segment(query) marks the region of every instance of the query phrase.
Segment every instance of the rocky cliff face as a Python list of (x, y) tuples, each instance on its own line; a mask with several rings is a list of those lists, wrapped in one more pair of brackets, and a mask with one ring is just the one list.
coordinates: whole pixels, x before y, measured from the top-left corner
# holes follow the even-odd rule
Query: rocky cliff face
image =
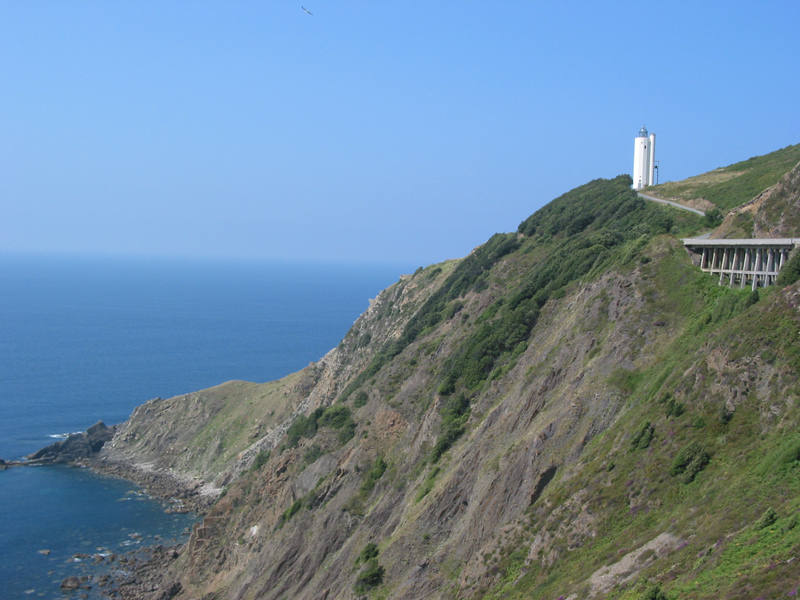
[(471, 598), (486, 597), (637, 598), (667, 590), (671, 597), (734, 598), (791, 585), (793, 560), (800, 551), (799, 501), (800, 438), (797, 434), (800, 361), (800, 291), (796, 285), (759, 293), (721, 288), (693, 267), (675, 234), (697, 232), (701, 220), (644, 203), (631, 192), (629, 178), (596, 181), (564, 195), (521, 224), (518, 233), (496, 236), (464, 259), (422, 269), (382, 292), (335, 350), (297, 374), (266, 384), (231, 382), (205, 391), (142, 405), (101, 451), (100, 461), (189, 480), (212, 502), (185, 547), (141, 598)]
[(800, 162), (792, 169), (776, 184), (768, 188), (749, 202), (731, 211), (725, 218), (718, 232), (719, 237), (752, 237), (756, 238), (785, 237), (796, 237), (800, 231)]

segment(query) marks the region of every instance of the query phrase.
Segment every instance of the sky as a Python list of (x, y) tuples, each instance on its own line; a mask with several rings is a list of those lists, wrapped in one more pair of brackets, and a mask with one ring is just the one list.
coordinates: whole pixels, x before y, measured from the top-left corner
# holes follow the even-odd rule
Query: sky
[(295, 1), (0, 0), (0, 253), (426, 264), (464, 255), (498, 231), (511, 231), (537, 208), (579, 184), (632, 171), (634, 137), (643, 124), (656, 135), (661, 181), (675, 180), (800, 142), (799, 2), (601, 2), (302, 0), (310, 15)]

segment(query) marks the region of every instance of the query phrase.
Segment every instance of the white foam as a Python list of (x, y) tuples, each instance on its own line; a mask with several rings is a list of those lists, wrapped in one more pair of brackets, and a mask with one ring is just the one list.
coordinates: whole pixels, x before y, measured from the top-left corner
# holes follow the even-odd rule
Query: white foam
[(49, 439), (50, 438), (57, 439), (65, 439), (71, 435), (77, 435), (83, 433), (79, 431), (76, 432), (66, 433), (48, 434)]

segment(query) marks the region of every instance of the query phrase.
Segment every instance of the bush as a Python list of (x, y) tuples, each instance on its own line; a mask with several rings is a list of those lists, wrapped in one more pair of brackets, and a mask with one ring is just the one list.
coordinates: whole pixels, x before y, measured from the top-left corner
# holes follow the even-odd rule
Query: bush
[(435, 482), (436, 478), (440, 471), (440, 469), (437, 465), (437, 467), (433, 468), (421, 485), (415, 498), (415, 503), (423, 499), (431, 490)]
[(316, 409), (310, 416), (300, 415), (292, 422), (287, 431), (287, 443), (289, 447), (295, 447), (302, 437), (309, 438), (315, 435), (318, 427), (317, 422), (319, 417), (324, 409)]
[(432, 451), (431, 458), (432, 462), (437, 462), (440, 458), (455, 442), (464, 432), (470, 411), (470, 403), (463, 393), (455, 397), (448, 398), (444, 403), (441, 414), (442, 418), (439, 435)]
[(776, 284), (780, 286), (786, 286), (794, 283), (800, 279), (800, 251), (795, 251), (783, 267), (777, 277)]
[(689, 483), (694, 480), (697, 474), (705, 468), (710, 460), (710, 456), (702, 447), (698, 442), (692, 442), (679, 452), (673, 462), (670, 472), (672, 476), (682, 475), (681, 480), (685, 483)]
[(682, 403), (675, 400), (674, 398), (670, 397), (666, 404), (666, 416), (678, 417), (682, 415), (685, 411), (685, 405)]
[(649, 588), (642, 597), (642, 600), (668, 600), (667, 595), (663, 592), (658, 584), (654, 584)]
[(387, 464), (384, 460), (382, 456), (378, 456), (375, 461), (367, 472), (361, 487), (361, 492), (367, 494), (372, 490), (377, 482), (382, 476), (387, 468)]
[(251, 471), (256, 471), (260, 469), (264, 465), (267, 463), (270, 456), (270, 452), (262, 450), (258, 453), (250, 467)]
[(357, 558), (355, 564), (358, 565), (362, 563), (366, 563), (371, 560), (377, 558), (379, 551), (377, 545), (372, 542), (368, 542), (365, 546)]
[(303, 499), (297, 499), (284, 512), (281, 516), (277, 524), (277, 528), (280, 528), (302, 509), (304, 505)]
[(294, 448), (302, 437), (311, 438), (316, 434), (319, 427), (328, 427), (339, 431), (338, 439), (341, 443), (345, 443), (354, 436), (356, 427), (348, 407), (341, 405), (335, 405), (324, 409), (319, 407), (308, 416), (301, 415), (297, 417), (287, 430), (287, 445)]
[(631, 450), (642, 450), (648, 448), (654, 436), (654, 428), (649, 421), (643, 423), (631, 440)]
[(314, 444), (305, 451), (304, 458), (305, 463), (310, 464), (317, 460), (322, 454), (322, 449), (316, 444)]
[(769, 507), (755, 523), (755, 528), (759, 530), (764, 529), (770, 526), (775, 523), (778, 519), (778, 515), (773, 508)]
[(703, 223), (705, 227), (711, 228), (716, 227), (722, 223), (723, 219), (723, 214), (717, 207), (706, 212), (703, 218)]
[(368, 395), (365, 390), (360, 390), (356, 395), (353, 404), (355, 408), (359, 408), (365, 405), (368, 401)]
[(383, 566), (378, 563), (377, 559), (373, 558), (366, 562), (365, 567), (358, 576), (356, 582), (355, 589), (357, 593), (364, 593), (370, 589), (380, 585), (383, 581), (385, 571)]

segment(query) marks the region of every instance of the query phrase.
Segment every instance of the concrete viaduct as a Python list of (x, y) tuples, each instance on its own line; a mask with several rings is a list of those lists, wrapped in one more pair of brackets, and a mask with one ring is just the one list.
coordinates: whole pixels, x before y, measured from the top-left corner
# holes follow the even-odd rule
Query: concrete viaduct
[(791, 251), (800, 244), (800, 238), (748, 239), (722, 239), (691, 238), (681, 240), (690, 252), (694, 261), (703, 271), (719, 275), (719, 284), (742, 287), (748, 285), (754, 290), (758, 287), (764, 287), (775, 283), (779, 272), (787, 260)]

